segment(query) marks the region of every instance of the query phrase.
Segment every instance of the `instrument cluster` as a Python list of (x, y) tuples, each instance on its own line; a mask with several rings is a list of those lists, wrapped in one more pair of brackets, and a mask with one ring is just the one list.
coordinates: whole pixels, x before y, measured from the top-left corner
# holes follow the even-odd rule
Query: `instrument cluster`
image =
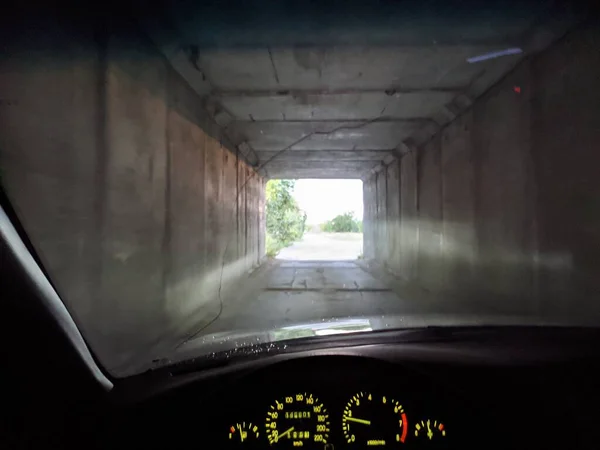
[(332, 450), (336, 448), (359, 449), (380, 447), (385, 448), (446, 448), (452, 436), (452, 431), (446, 428), (446, 418), (433, 415), (422, 414), (404, 403), (402, 397), (371, 391), (360, 391), (348, 395), (347, 401), (332, 406), (332, 409), (313, 392), (296, 392), (276, 398), (268, 404), (261, 417), (241, 417), (237, 420), (228, 424), (228, 428), (223, 427), (223, 440), (229, 443), (228, 448), (249, 449), (265, 448), (286, 449), (302, 448)]

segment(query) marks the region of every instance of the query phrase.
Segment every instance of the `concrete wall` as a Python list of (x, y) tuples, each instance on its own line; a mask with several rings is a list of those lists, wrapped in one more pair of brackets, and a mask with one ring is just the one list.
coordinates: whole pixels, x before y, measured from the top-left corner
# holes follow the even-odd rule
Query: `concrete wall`
[(543, 314), (550, 317), (586, 319), (600, 314), (600, 148), (600, 34), (591, 26), (568, 35), (548, 50), (527, 60), (475, 103), (472, 108), (439, 132), (431, 141), (396, 161), (364, 183), (365, 202), (370, 202), (375, 194), (376, 206), (365, 204), (365, 255), (382, 263), (401, 278), (454, 302), (464, 300), (482, 306), (482, 310)]
[(264, 181), (222, 141), (222, 134), (203, 111), (199, 98), (132, 23), (90, 26), (75, 30), (44, 19), (27, 40), (14, 40), (0, 63), (0, 175), (3, 186), (51, 278), (104, 367), (121, 374), (159, 354), (162, 347), (177, 342), (215, 317), (220, 310), (219, 289), (222, 280), (221, 298), (227, 299), (228, 288), (259, 263), (264, 252)]

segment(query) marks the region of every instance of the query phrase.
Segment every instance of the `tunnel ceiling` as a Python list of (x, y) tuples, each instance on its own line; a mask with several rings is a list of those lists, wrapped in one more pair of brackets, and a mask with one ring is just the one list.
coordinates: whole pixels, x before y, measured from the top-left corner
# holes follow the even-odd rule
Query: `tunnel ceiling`
[[(455, 23), (448, 20), (424, 26), (422, 22), (413, 19), (409, 24), (383, 22), (366, 33), (347, 34), (343, 29), (324, 35), (325, 26), (310, 34), (292, 34), (282, 21), (270, 34), (265, 30), (271, 22), (262, 15), (251, 31), (235, 21), (228, 23), (222, 16), (217, 26), (222, 40), (207, 32), (207, 16), (199, 11), (170, 8), (143, 25), (174, 66), (200, 95), (213, 118), (224, 130), (230, 141), (265, 176), (271, 178), (364, 178), (429, 138), (464, 109), (526, 56), (546, 47), (569, 27), (569, 20), (546, 22), (540, 19), (540, 11), (521, 10), (520, 14), (510, 20), (498, 14)], [(470, 58), (518, 47), (523, 52), (470, 63)]]

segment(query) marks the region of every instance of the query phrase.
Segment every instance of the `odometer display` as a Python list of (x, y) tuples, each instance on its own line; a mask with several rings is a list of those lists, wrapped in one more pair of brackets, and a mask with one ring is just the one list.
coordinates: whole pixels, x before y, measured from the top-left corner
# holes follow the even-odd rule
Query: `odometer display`
[(315, 442), (324, 444), (328, 442), (330, 429), (329, 415), (323, 404), (311, 394), (304, 393), (283, 397), (270, 406), (265, 423), (267, 437), (270, 444), (285, 447), (303, 447), (309, 442)]

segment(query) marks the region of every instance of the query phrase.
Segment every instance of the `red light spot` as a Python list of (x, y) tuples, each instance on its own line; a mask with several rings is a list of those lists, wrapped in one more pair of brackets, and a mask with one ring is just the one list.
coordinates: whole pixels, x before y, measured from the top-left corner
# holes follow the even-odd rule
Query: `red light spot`
[(514, 86), (513, 88), (514, 92), (520, 94), (521, 92), (521, 87), (519, 86)]
[(440, 424), (439, 426), (439, 430), (442, 431), (443, 431), (444, 427), (443, 424)]
[(235, 432), (235, 428), (232, 426), (231, 426), (230, 430), (233, 434)]

